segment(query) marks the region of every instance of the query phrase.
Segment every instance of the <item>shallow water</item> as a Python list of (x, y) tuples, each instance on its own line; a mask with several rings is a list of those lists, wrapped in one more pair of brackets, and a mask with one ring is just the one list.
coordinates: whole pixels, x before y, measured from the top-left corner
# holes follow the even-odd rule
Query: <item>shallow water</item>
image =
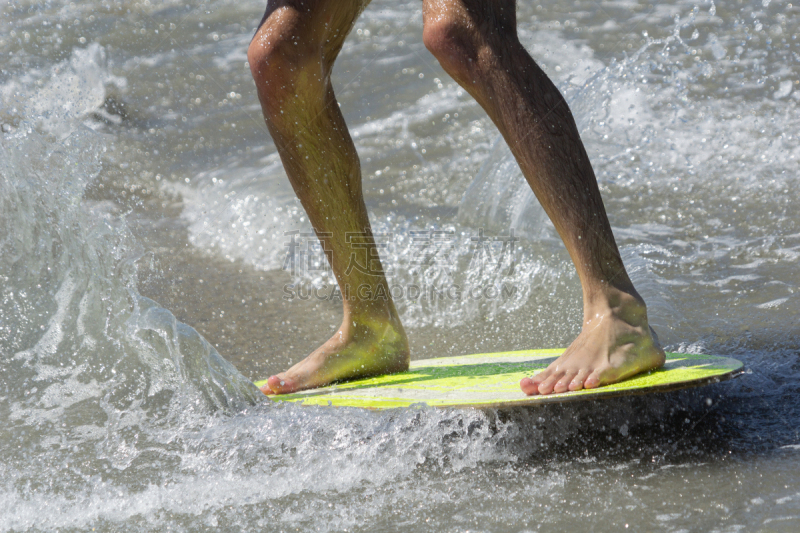
[[(497, 413), (414, 408), (380, 413), (273, 405), (249, 384), (300, 359), (336, 329), (340, 303), (328, 297), (284, 299), (286, 285), (324, 295), (331, 281), (304, 240), (303, 270), (286, 271), (287, 231), (310, 231), (266, 132), (246, 62), (246, 47), (262, 12), (259, 2), (19, 1), (0, 10), (0, 299), (0, 530), (128, 530), (503, 531), (568, 530), (703, 531), (796, 531), (800, 525), (800, 298), (797, 293), (800, 232), (797, 202), (800, 7), (774, 0), (722, 3), (605, 1), (540, 2), (518, 6), (521, 40), (567, 96), (592, 159), (623, 257), (667, 349), (734, 355), (749, 369), (737, 380), (697, 390), (575, 406)], [(366, 199), (395, 286), (478, 288), (481, 298), (398, 299), (416, 358), (506, 349), (565, 346), (580, 330), (580, 288), (566, 254), (492, 124), (473, 101), (448, 78), (422, 45), (420, 3), (376, 1), (365, 12), (342, 52), (333, 76), (335, 88), (361, 157)], [(482, 229), (491, 240), (481, 256), (471, 239)], [(512, 287), (508, 297), (486, 298), (484, 288)], [(501, 239), (513, 231), (520, 240), (504, 255)]]

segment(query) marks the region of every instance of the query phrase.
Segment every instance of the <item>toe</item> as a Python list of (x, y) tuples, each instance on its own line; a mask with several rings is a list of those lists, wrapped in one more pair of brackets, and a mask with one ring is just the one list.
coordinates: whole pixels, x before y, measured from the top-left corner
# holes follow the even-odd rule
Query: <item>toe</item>
[(568, 387), (570, 391), (577, 391), (583, 389), (586, 379), (590, 373), (590, 370), (582, 369), (574, 376), (570, 382)]
[(523, 392), (528, 395), (535, 395), (539, 393), (539, 387), (541, 383), (547, 379), (552, 372), (551, 368), (546, 368), (533, 376), (524, 378), (520, 382), (520, 386)]
[(292, 392), (297, 388), (295, 383), (284, 376), (278, 375), (272, 376), (267, 380), (267, 387), (275, 394), (280, 394)]
[(274, 393), (271, 388), (270, 388), (268, 383), (266, 383), (260, 387), (260, 390), (263, 394), (268, 395), (273, 395)]
[(554, 386), (553, 391), (556, 393), (561, 393), (569, 391), (569, 386), (576, 375), (578, 371), (566, 371), (563, 375), (557, 382)]
[(520, 380), (520, 387), (525, 394), (531, 396), (529, 395), (534, 395), (538, 394), (538, 386), (531, 378), (527, 377)]
[(546, 380), (553, 372), (552, 368), (549, 367), (535, 374), (530, 378), (529, 378), (532, 382), (534, 386), (538, 388), (540, 384)]
[(585, 380), (583, 384), (583, 388), (589, 389), (596, 388), (602, 384), (601, 378), (602, 372), (598, 369), (590, 373), (589, 375)]
[(563, 376), (563, 372), (554, 372), (538, 386), (539, 393), (544, 395), (552, 393), (557, 382)]
[(636, 373), (638, 371), (624, 373), (619, 369), (608, 365), (604, 365), (599, 368), (593, 370), (587, 378), (584, 384), (584, 388), (593, 388), (618, 382)]

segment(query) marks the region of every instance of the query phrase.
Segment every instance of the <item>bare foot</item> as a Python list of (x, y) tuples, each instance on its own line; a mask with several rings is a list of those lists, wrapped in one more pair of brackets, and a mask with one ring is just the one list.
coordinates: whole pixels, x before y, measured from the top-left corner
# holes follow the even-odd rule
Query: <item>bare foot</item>
[(621, 381), (634, 375), (661, 367), (665, 361), (665, 355), (654, 332), (648, 325), (645, 305), (639, 296), (615, 291), (600, 304), (586, 310), (582, 332), (560, 357), (545, 369), (531, 378), (522, 378), (520, 385), (523, 392), (528, 395), (558, 393), (588, 389)]
[(325, 386), (336, 381), (348, 380), (404, 371), (408, 369), (410, 359), (407, 338), (399, 320), (393, 311), (390, 318), (375, 319), (367, 318), (345, 320), (339, 330), (329, 340), (303, 360), (293, 366), (287, 371), (271, 377), (260, 389), (266, 394), (281, 394)]

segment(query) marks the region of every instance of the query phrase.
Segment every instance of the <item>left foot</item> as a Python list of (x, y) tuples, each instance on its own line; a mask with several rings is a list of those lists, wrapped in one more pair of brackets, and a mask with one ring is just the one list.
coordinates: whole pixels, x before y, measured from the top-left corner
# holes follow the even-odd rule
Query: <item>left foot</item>
[(587, 389), (618, 382), (640, 373), (656, 369), (665, 363), (665, 355), (654, 332), (648, 325), (645, 304), (639, 296), (611, 290), (610, 297), (604, 299), (603, 303), (586, 309), (582, 331), (562, 355), (545, 369), (531, 378), (522, 378), (520, 385), (523, 392), (528, 395), (559, 393)]
[(334, 336), (303, 360), (284, 372), (269, 378), (267, 382), (261, 389), (264, 394), (283, 394), (325, 386), (338, 381), (343, 381), (399, 372), (409, 369), (409, 352), (408, 341), (393, 306), (385, 313), (379, 313), (371, 317), (361, 316), (355, 319), (348, 313), (341, 327)]

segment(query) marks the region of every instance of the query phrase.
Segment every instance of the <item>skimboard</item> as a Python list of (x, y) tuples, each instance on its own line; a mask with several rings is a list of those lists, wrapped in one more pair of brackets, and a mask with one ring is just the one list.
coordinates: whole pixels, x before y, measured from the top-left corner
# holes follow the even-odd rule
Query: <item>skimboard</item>
[[(592, 389), (541, 396), (527, 396), (520, 391), (519, 383), (521, 379), (545, 368), (562, 353), (565, 349), (544, 349), (468, 355), (412, 361), (408, 371), (400, 373), (340, 383), (322, 388), (282, 395), (269, 396), (275, 401), (301, 403), (305, 405), (325, 405), (380, 409), (406, 407), (417, 404), (446, 408), (495, 408), (530, 407), (538, 405), (646, 394), (696, 387), (727, 380), (743, 372), (743, 364), (735, 359), (711, 355), (668, 353), (665, 365), (658, 370), (638, 375), (618, 383)], [(260, 388), (267, 381), (255, 382)]]

